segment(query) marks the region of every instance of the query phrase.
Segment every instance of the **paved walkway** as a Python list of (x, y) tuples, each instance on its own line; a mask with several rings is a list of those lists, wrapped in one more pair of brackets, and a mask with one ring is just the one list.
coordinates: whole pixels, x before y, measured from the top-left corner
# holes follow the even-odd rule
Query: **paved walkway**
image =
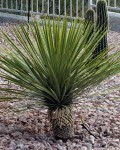
[[(113, 14), (109, 13), (110, 17), (109, 16), (110, 26), (110, 30), (115, 31), (120, 33), (120, 15), (117, 13)], [(14, 23), (15, 21), (15, 23), (19, 21), (17, 19), (13, 19), (6, 17), (4, 17), (0, 16), (0, 26), (2, 26), (4, 22), (5, 23), (9, 22)], [(24, 20), (28, 18), (25, 18), (23, 17)]]
[(120, 32), (120, 15), (118, 16), (111, 16), (111, 14), (109, 18), (110, 24), (110, 30), (118, 32)]

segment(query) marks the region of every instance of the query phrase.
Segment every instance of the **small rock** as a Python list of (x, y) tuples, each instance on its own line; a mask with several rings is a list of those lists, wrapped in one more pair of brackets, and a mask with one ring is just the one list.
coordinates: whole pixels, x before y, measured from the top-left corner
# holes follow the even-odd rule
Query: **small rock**
[(25, 146), (23, 145), (25, 144), (21, 143), (17, 145), (16, 148), (17, 149), (23, 150)]
[(83, 143), (82, 146), (84, 146), (90, 149), (92, 149), (92, 144), (88, 143)]
[(66, 148), (67, 147), (63, 146), (58, 145), (59, 150), (66, 150)]
[(63, 142), (62, 140), (57, 140), (57, 143), (62, 146)]
[(32, 140), (33, 138), (34, 137), (30, 137), (32, 136), (28, 133), (26, 131), (23, 135), (23, 137), (27, 140)]
[(15, 149), (16, 149), (16, 146), (15, 141), (11, 141), (10, 145), (9, 146), (10, 148)]
[(87, 150), (89, 149), (85, 146), (83, 146), (82, 145), (81, 150)]
[(119, 145), (120, 141), (119, 139), (115, 139), (111, 141), (118, 143)]
[(79, 143), (81, 142), (80, 139), (74, 138), (75, 139), (71, 140), (72, 142)]
[(95, 142), (95, 137), (91, 135), (90, 134), (90, 138), (93, 145)]
[(15, 124), (15, 120), (11, 120), (10, 118), (9, 123), (10, 124)]
[(34, 145), (30, 145), (29, 144), (28, 149), (32, 150), (36, 147)]
[(20, 119), (21, 122), (24, 126), (27, 122), (27, 119), (24, 117)]
[(115, 147), (119, 148), (117, 147), (119, 147), (119, 143), (112, 142), (108, 145)]
[(22, 133), (17, 131), (13, 133), (11, 133), (11, 137), (12, 136), (15, 138), (21, 138), (22, 137)]
[(90, 144), (88, 143), (92, 144), (93, 144), (93, 143), (91, 139), (87, 139), (86, 138), (85, 143), (87, 143)]
[(110, 146), (109, 149), (112, 150), (120, 150), (115, 148), (116, 147)]
[(103, 136), (106, 137), (110, 135), (110, 129), (108, 128), (104, 131)]
[(51, 145), (55, 144), (54, 143), (54, 142), (50, 140), (49, 143)]
[(102, 141), (100, 145), (100, 147), (106, 147), (107, 145), (108, 144), (104, 141)]

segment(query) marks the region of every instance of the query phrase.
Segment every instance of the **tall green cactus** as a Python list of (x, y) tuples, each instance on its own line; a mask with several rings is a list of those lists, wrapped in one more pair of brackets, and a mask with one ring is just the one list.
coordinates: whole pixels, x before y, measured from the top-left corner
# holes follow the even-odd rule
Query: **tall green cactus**
[(85, 20), (89, 22), (89, 21), (93, 23), (94, 23), (95, 17), (95, 13), (93, 9), (92, 8), (87, 10)]
[[(103, 30), (101, 31), (107, 30), (109, 25), (108, 21), (108, 17), (107, 4), (106, 0), (99, 0), (97, 3), (97, 16), (96, 29), (97, 31), (101, 29)], [(94, 52), (93, 57), (95, 57), (105, 50), (109, 49), (108, 48), (107, 37), (107, 33), (100, 41), (98, 44), (98, 45), (95, 51)]]
[(94, 30), (95, 24), (94, 26), (95, 20), (95, 11), (92, 9), (88, 9), (86, 13), (85, 22), (85, 31), (88, 25), (92, 25), (92, 27), (91, 31), (88, 36), (87, 43), (89, 41), (91, 37), (94, 32)]

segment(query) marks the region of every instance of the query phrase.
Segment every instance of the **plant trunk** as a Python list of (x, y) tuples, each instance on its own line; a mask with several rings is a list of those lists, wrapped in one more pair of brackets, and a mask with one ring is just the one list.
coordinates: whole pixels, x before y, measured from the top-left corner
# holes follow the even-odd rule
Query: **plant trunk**
[(71, 107), (65, 107), (61, 108), (57, 108), (56, 110), (53, 110), (49, 109), (48, 112), (48, 117), (52, 125), (53, 132), (55, 136), (55, 137), (59, 138), (64, 139), (72, 138), (74, 134), (73, 121), (73, 112)]

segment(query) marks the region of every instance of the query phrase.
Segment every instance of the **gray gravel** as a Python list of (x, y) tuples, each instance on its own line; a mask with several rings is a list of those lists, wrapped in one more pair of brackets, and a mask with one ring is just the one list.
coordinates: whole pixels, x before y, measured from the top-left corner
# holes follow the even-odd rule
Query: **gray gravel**
[[(116, 76), (108, 79), (93, 89), (87, 92), (81, 97), (79, 99), (79, 104), (74, 107), (74, 112), (75, 122), (74, 126), (75, 130), (75, 138), (68, 140), (65, 142), (61, 140), (57, 140), (55, 139), (51, 130), (51, 126), (47, 118), (47, 109), (39, 109), (29, 110), (21, 113), (12, 111), (15, 106), (21, 107), (25, 103), (27, 104), (28, 102), (24, 100), (23, 102), (6, 102), (0, 103), (0, 150), (120, 150), (120, 94), (120, 90), (113, 91), (110, 93), (105, 93), (106, 89), (114, 85), (120, 84), (120, 75)], [(120, 34), (117, 32), (110, 31), (109, 36), (109, 47), (116, 46), (116, 50), (120, 49)], [(100, 135), (100, 138), (96, 139), (92, 136), (88, 134), (86, 130), (82, 128), (80, 119), (81, 115), (89, 128), (96, 136)], [(11, 37), (15, 40), (10, 30), (14, 23), (3, 22), (5, 23), (0, 23), (4, 30), (8, 32)], [(0, 46), (6, 45), (5, 41), (2, 39), (0, 39)], [(1, 79), (1, 82), (6, 82)]]

